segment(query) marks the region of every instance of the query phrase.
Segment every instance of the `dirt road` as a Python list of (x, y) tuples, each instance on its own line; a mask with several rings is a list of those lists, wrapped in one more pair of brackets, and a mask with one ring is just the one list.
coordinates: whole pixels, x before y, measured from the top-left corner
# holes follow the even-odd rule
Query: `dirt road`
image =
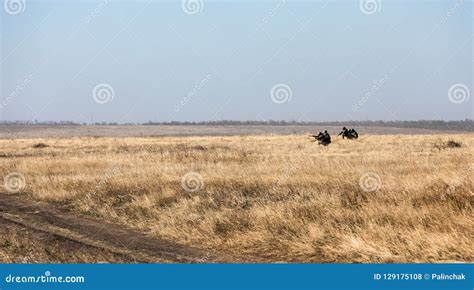
[(5, 228), (12, 228), (29, 231), (29, 238), (53, 239), (62, 241), (61, 246), (70, 247), (72, 251), (82, 250), (97, 252), (103, 252), (121, 257), (120, 261), (142, 262), (146, 263), (153, 262), (204, 263), (221, 262), (231, 262), (230, 258), (174, 243), (145, 235), (127, 227), (109, 223), (92, 218), (74, 214), (66, 210), (43, 203), (30, 201), (20, 195), (15, 195), (0, 193), (0, 225)]

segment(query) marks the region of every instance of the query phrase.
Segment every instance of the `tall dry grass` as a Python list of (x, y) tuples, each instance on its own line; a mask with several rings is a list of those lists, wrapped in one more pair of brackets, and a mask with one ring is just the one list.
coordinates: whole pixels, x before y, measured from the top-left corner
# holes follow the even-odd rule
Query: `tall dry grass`
[(0, 263), (93, 263), (109, 261), (134, 262), (123, 255), (116, 254), (80, 244), (69, 240), (56, 237), (40, 232), (34, 232), (20, 228), (14, 228), (4, 224), (0, 224)]
[[(358, 141), (337, 139), (328, 148), (313, 144), (304, 136), (178, 137), (142, 138), (93, 138), (0, 140), (0, 175), (4, 176), (11, 172), (21, 172), (26, 180), (25, 197), (60, 204), (73, 211), (132, 226), (150, 234), (193, 246), (221, 251), (247, 261), (354, 262), (412, 262), (473, 261), (473, 189), (474, 135), (455, 135), (454, 139), (463, 143), (461, 148), (439, 148), (435, 145), (448, 141), (449, 136), (431, 135), (363, 136)], [(197, 179), (199, 190), (192, 192), (183, 188), (182, 176)], [(33, 147), (42, 142), (48, 147)]]

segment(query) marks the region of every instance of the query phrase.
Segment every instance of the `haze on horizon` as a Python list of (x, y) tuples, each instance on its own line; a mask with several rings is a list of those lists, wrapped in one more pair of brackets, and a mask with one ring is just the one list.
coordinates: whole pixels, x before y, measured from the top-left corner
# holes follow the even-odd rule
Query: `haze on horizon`
[(26, 120), (33, 121), (115, 122), (245, 120), (341, 121), (346, 120), (452, 120), (473, 119), (473, 17), (471, 1), (400, 1), (378, 0), (344, 1), (167, 1), (20, 1), (20, 8), (4, 5), (1, 10), (1, 72), (0, 121)]

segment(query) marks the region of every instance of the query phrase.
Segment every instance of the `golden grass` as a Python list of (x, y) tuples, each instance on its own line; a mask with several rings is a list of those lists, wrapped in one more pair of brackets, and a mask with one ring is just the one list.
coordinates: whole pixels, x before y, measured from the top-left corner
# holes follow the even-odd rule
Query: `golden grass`
[[(313, 144), (304, 136), (176, 137), (142, 138), (93, 138), (0, 140), (0, 175), (5, 176), (11, 172), (21, 172), (26, 179), (25, 197), (65, 205), (73, 211), (132, 226), (144, 232), (188, 245), (221, 251), (247, 261), (354, 262), (410, 262), (473, 261), (473, 190), (474, 134), (464, 134), (451, 137), (464, 144), (461, 148), (436, 148), (440, 140), (447, 141), (449, 136), (431, 135), (363, 136), (356, 141), (337, 139), (328, 148)], [(182, 188), (182, 176), (194, 171), (202, 177), (203, 185), (199, 191), (189, 192)], [(38, 143), (48, 144), (46, 148), (33, 148)]]
[(24, 229), (12, 229), (0, 224), (0, 262), (5, 263), (93, 263), (111, 261), (131, 262), (125, 257), (85, 246), (70, 241), (38, 232), (33, 233)]

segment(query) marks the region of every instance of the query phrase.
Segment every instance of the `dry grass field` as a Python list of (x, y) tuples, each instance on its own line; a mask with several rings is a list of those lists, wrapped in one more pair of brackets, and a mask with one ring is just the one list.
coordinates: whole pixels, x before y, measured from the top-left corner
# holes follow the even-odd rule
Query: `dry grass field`
[[(474, 134), (452, 135), (364, 135), (357, 140), (344, 140), (334, 137), (331, 145), (326, 147), (311, 143), (305, 135), (263, 136), (116, 138), (95, 138), (89, 137), (30, 139), (0, 139), (0, 175), (6, 179), (4, 192), (18, 190), (21, 199), (47, 202), (76, 215), (85, 215), (132, 228), (140, 232), (184, 245), (232, 256), (236, 261), (259, 262), (443, 262), (451, 261), (474, 262), (473, 237)], [(65, 254), (60, 242), (25, 241), (29, 237), (2, 226), (0, 230), (0, 261), (21, 261), (25, 251), (34, 257), (26, 261), (123, 261), (112, 254), (83, 253), (74, 250)], [(462, 142), (461, 148), (445, 146), (450, 139)]]

